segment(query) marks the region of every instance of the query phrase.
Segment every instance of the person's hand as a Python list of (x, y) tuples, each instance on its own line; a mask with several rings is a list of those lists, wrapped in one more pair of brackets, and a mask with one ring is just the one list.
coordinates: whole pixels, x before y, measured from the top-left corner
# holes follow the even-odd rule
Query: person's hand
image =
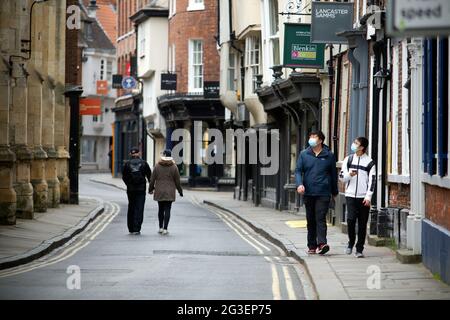
[(371, 201), (367, 199), (364, 199), (363, 201), (363, 205), (369, 207), (370, 207), (371, 203)]
[(350, 176), (352, 177), (356, 175), (357, 175), (357, 171), (356, 170), (352, 170), (351, 172), (350, 170)]
[(303, 185), (301, 185), (297, 188), (297, 192), (300, 194), (304, 194), (305, 193), (305, 189)]

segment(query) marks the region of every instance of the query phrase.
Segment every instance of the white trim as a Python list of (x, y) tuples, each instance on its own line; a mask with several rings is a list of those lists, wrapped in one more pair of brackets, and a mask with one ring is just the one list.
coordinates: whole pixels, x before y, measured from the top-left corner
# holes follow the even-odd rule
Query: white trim
[(169, 17), (168, 17), (169, 19), (175, 15), (176, 13), (176, 0), (169, 0)]
[(398, 97), (399, 69), (399, 50), (397, 42), (393, 47), (392, 56), (392, 90), (393, 94), (392, 101), (392, 110), (391, 127), (392, 131), (391, 136), (391, 169), (387, 172), (394, 175), (398, 175), (398, 145), (399, 141), (398, 130), (398, 125), (399, 101)]
[(438, 175), (429, 176), (427, 173), (422, 173), (422, 182), (425, 183), (436, 186), (448, 189), (450, 189), (450, 177), (448, 176), (446, 176), (442, 178)]
[(427, 224), (441, 232), (447, 236), (450, 237), (450, 230), (447, 230), (446, 228), (435, 223), (429, 219), (425, 218), (423, 218), (422, 221)]
[[(409, 141), (410, 137), (408, 137), (409, 122), (408, 119), (410, 111), (409, 108), (409, 98), (408, 89), (403, 87), (408, 79), (408, 62), (407, 58), (408, 56), (407, 41), (403, 40), (401, 43), (402, 47), (402, 79), (401, 83), (402, 87), (402, 155), (401, 160), (402, 166), (402, 170), (401, 174), (405, 176), (409, 176), (410, 172), (410, 154)], [(410, 87), (411, 89), (411, 82)]]
[(406, 184), (410, 184), (410, 176), (408, 175), (402, 175), (388, 174), (388, 176), (387, 181), (390, 183), (397, 183)]
[(135, 32), (135, 30), (134, 30), (132, 31), (131, 31), (117, 38), (116, 42), (118, 43), (118, 42), (123, 40), (128, 37), (133, 35)]
[[(374, 96), (373, 87), (374, 89), (373, 82), (373, 71), (375, 59), (375, 55), (371, 55), (370, 58), (369, 79), (369, 88), (370, 88), (368, 93), (369, 97), (369, 113), (370, 111), (369, 118), (369, 123), (372, 124), (373, 122), (374, 107), (373, 106), (373, 94)], [(369, 141), (374, 141), (373, 132), (373, 125), (369, 125)], [(370, 147), (368, 151), (367, 149), (367, 154), (371, 157), (373, 158), (373, 155), (371, 153), (371, 149)]]

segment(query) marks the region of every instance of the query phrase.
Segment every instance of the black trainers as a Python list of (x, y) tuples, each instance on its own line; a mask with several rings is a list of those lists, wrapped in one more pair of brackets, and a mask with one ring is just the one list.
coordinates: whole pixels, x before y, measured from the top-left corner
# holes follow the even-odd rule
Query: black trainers
[(328, 244), (320, 244), (317, 253), (322, 255), (326, 253), (330, 250), (330, 246), (329, 248)]

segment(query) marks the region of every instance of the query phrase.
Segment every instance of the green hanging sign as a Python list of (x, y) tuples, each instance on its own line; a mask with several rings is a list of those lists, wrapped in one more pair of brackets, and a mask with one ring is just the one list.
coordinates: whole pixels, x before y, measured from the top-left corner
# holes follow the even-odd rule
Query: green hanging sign
[(324, 68), (324, 54), (325, 44), (311, 44), (311, 24), (303, 24), (285, 23), (284, 46), (284, 51), (283, 64), (285, 67), (314, 68), (320, 69)]

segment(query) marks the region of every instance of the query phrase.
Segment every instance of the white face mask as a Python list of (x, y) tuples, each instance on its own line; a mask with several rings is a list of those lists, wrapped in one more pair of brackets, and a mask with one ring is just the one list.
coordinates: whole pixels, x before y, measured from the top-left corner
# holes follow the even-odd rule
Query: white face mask
[(357, 152), (359, 148), (359, 146), (357, 144), (353, 143), (352, 142), (351, 148), (352, 152)]
[(311, 147), (316, 147), (318, 143), (318, 139), (314, 138), (310, 138), (308, 142)]

